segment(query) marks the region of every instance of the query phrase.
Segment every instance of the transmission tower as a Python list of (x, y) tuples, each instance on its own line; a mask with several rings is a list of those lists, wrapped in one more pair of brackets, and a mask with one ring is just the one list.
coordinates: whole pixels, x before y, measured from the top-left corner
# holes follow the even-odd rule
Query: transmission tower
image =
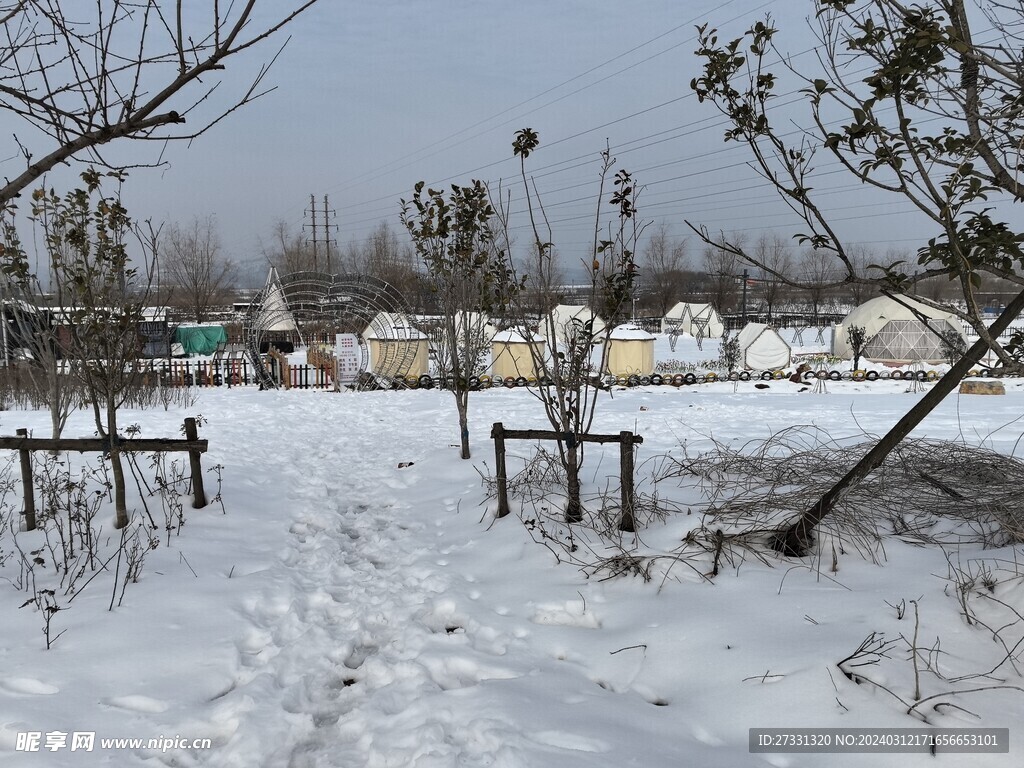
[(311, 221), (303, 227), (311, 230), (311, 237), (306, 241), (312, 246), (313, 266), (314, 271), (319, 271), (320, 267), (319, 263), (322, 252), (325, 262), (325, 272), (333, 273), (332, 252), (337, 245), (336, 240), (330, 234), (338, 229), (338, 225), (332, 222), (336, 217), (336, 211), (330, 208), (328, 195), (323, 195), (322, 208), (318, 210), (316, 198), (312, 193), (310, 199), (310, 206), (305, 212)]

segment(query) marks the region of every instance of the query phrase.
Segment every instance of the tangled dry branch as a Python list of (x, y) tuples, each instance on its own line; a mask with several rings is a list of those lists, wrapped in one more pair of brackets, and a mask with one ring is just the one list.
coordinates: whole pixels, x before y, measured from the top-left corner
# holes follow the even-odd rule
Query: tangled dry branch
[[(978, 543), (993, 547), (1024, 541), (1024, 503), (1019, 490), (1024, 482), (1024, 462), (988, 449), (957, 442), (928, 439), (905, 440), (882, 465), (841, 499), (823, 525), (826, 532), (864, 552), (877, 553), (884, 535), (891, 534), (915, 543)], [(814, 504), (873, 444), (869, 442), (842, 443), (815, 427), (797, 426), (737, 448), (722, 444), (696, 457), (670, 461), (662, 477), (695, 478), (708, 500), (708, 525), (723, 527), (728, 536), (774, 533), (787, 525), (793, 517)]]

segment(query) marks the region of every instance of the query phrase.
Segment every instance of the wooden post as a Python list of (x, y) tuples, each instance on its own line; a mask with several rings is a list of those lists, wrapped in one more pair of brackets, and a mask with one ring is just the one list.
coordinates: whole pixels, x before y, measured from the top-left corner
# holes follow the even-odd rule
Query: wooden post
[(505, 453), (504, 430), (502, 422), (493, 423), (491, 435), (495, 443), (496, 475), (496, 480), (498, 504), (497, 517), (501, 518), (508, 515), (510, 511), (507, 490), (507, 479)]
[(620, 520), (619, 529), (625, 532), (635, 532), (634, 503), (634, 456), (633, 452), (634, 436), (631, 431), (621, 431), (620, 436), (620, 465), (621, 509), (622, 515)]
[[(31, 531), (36, 529), (36, 520), (31, 459), (31, 452), (26, 448), (19, 449), (24, 499), (24, 513), (26, 530)], [(26, 428), (16, 429), (16, 436), (27, 438), (28, 432)]]
[[(193, 508), (199, 509), (207, 506), (207, 502), (202, 475), (201, 460), (201, 453), (197, 451), (189, 451), (190, 466), (194, 495)], [(190, 441), (198, 441), (198, 433), (195, 418), (188, 417), (184, 421), (186, 439)]]

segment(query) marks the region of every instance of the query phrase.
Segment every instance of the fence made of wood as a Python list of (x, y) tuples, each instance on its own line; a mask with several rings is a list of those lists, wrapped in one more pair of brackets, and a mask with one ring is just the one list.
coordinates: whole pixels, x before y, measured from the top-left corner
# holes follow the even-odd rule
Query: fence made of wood
[(547, 430), (506, 430), (501, 422), (495, 422), (492, 427), (491, 435), (495, 444), (497, 497), (498, 501), (497, 518), (505, 517), (511, 512), (508, 497), (505, 439), (554, 440), (597, 443), (620, 443), (620, 485), (621, 511), (619, 530), (626, 532), (635, 532), (634, 494), (634, 446), (643, 443), (643, 437), (630, 431), (623, 431), (616, 435), (582, 434), (561, 433)]
[[(112, 438), (30, 438), (26, 429), (16, 429), (16, 436), (0, 436), (0, 449), (19, 450), (24, 497), (24, 512), (26, 530), (34, 530), (36, 526), (36, 517), (31, 454), (35, 451), (109, 452)], [(208, 441), (199, 439), (195, 418), (185, 418), (184, 423), (185, 439), (151, 439), (114, 437), (121, 452), (185, 452), (189, 454), (193, 496), (193, 508), (204, 508), (207, 503), (201, 468), (201, 454), (208, 450)]]

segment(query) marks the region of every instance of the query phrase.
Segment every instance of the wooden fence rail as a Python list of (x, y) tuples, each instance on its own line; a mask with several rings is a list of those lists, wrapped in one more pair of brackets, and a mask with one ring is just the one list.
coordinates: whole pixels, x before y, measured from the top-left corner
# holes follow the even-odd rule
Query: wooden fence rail
[(619, 529), (626, 532), (635, 532), (634, 446), (643, 443), (643, 437), (630, 431), (623, 431), (616, 435), (582, 434), (563, 433), (547, 430), (506, 430), (501, 422), (495, 422), (492, 427), (491, 435), (495, 443), (496, 477), (498, 504), (497, 517), (502, 518), (510, 513), (507, 486), (507, 474), (505, 452), (505, 439), (554, 440), (599, 443), (620, 443), (620, 486), (621, 514)]
[[(37, 450), (87, 452), (108, 452), (111, 441), (107, 438), (29, 438), (26, 429), (18, 429), (15, 436), (0, 436), (0, 449), (19, 451), (24, 494), (26, 530), (35, 530), (36, 518), (31, 462), (31, 453)], [(197, 425), (194, 418), (185, 418), (184, 425), (186, 439), (148, 438), (116, 438), (121, 452), (185, 452), (189, 453), (193, 495), (193, 508), (204, 508), (207, 504), (201, 465), (201, 454), (208, 451), (208, 440), (198, 438)]]

